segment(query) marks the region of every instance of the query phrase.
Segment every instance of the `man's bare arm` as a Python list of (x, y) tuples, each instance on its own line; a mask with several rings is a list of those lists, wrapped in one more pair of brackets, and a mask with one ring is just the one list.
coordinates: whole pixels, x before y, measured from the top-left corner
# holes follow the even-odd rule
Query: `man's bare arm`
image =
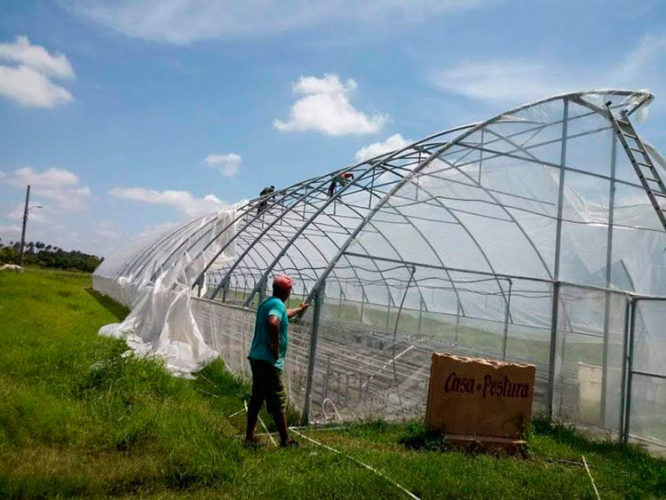
[(270, 340), (269, 346), (276, 359), (279, 357), (279, 330), (280, 320), (277, 316), (271, 315), (267, 319), (268, 332)]
[(304, 312), (309, 306), (309, 304), (304, 302), (295, 308), (287, 309), (287, 315), (289, 319), (291, 319), (302, 312)]

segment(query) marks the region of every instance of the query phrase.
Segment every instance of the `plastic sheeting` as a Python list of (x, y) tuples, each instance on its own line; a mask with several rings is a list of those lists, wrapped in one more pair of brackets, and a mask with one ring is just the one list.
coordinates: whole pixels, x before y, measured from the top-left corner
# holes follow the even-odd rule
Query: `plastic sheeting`
[[(115, 281), (117, 286), (113, 294), (121, 298), (123, 302), (132, 304), (132, 310), (124, 321), (103, 326), (99, 331), (100, 335), (124, 338), (135, 355), (156, 357), (163, 360), (167, 369), (176, 375), (187, 376), (198, 370), (217, 357), (218, 353), (205, 342), (196, 319), (192, 312), (192, 287), (205, 266), (218, 251), (226, 246), (225, 252), (216, 257), (220, 263), (233, 258), (233, 247), (227, 245), (233, 233), (232, 223), (235, 218), (235, 209), (217, 213), (212, 219), (213, 235), (209, 245), (193, 259), (188, 251), (184, 251), (171, 267), (155, 266), (156, 261), (146, 267), (147, 271), (143, 273), (118, 276)], [(157, 270), (156, 279), (151, 278)]]

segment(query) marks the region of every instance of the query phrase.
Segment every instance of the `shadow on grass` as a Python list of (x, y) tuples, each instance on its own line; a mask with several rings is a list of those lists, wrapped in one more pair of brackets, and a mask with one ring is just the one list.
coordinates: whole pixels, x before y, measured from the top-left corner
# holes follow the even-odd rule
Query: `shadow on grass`
[(97, 302), (114, 316), (118, 321), (122, 321), (130, 312), (129, 308), (117, 302), (111, 298), (96, 291), (89, 287), (85, 288), (85, 289)]

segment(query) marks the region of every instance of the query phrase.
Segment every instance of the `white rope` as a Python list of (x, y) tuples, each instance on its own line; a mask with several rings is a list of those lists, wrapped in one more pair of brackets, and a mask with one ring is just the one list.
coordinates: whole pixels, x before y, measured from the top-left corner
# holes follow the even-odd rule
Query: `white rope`
[(409, 497), (415, 500), (421, 500), (417, 496), (398, 483), (394, 481), (381, 472), (371, 466), (360, 461), (347, 454), (344, 453), (329, 446), (319, 442), (299, 432), (295, 428), (290, 428), (291, 431), (303, 438), (334, 453), (339, 454), (378, 475), (402, 491)]
[(600, 500), (601, 498), (598, 490), (596, 486), (585, 458), (586, 457), (582, 456), (583, 463), (590, 479), (597, 499)]
[(243, 408), (241, 408), (241, 409), (233, 413), (226, 418), (231, 418), (239, 414), (244, 411), (247, 411)]
[[(295, 426), (293, 427), (289, 427), (289, 430), (309, 429), (307, 430), (311, 431), (337, 431), (346, 430), (350, 427), (319, 427), (319, 428), (312, 426), (313, 427), (301, 426)], [(278, 432), (272, 432), (268, 433), (255, 433), (255, 436), (260, 436), (271, 435), (275, 436), (279, 434)], [(242, 438), (246, 435), (242, 434), (238, 434), (233, 437), (238, 438)]]

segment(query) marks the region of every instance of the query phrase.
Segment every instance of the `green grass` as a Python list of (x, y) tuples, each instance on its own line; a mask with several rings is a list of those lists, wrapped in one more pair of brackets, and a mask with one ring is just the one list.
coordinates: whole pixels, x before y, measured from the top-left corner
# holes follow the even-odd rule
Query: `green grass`
[[(208, 366), (194, 381), (171, 378), (158, 362), (126, 356), (124, 342), (97, 336), (99, 326), (121, 319), (128, 310), (89, 290), (89, 275), (31, 270), (20, 275), (0, 274), (0, 497), (143, 495), (148, 496), (323, 498), (399, 498), (405, 496), (389, 483), (346, 458), (302, 441), (301, 449), (279, 450), (270, 445), (257, 451), (244, 450), (236, 436), (244, 431), (244, 414), (226, 417), (240, 409), (249, 389), (230, 375), (219, 361)], [(495, 498), (592, 498), (594, 493), (580, 458), (584, 454), (603, 498), (666, 496), (666, 464), (635, 448), (587, 441), (570, 429), (537, 418), (529, 438), (528, 459), (465, 454), (452, 451), (439, 438), (424, 434), (422, 424), (357, 423), (339, 431), (309, 430), (306, 434), (371, 465), (423, 498), (460, 497)]]

